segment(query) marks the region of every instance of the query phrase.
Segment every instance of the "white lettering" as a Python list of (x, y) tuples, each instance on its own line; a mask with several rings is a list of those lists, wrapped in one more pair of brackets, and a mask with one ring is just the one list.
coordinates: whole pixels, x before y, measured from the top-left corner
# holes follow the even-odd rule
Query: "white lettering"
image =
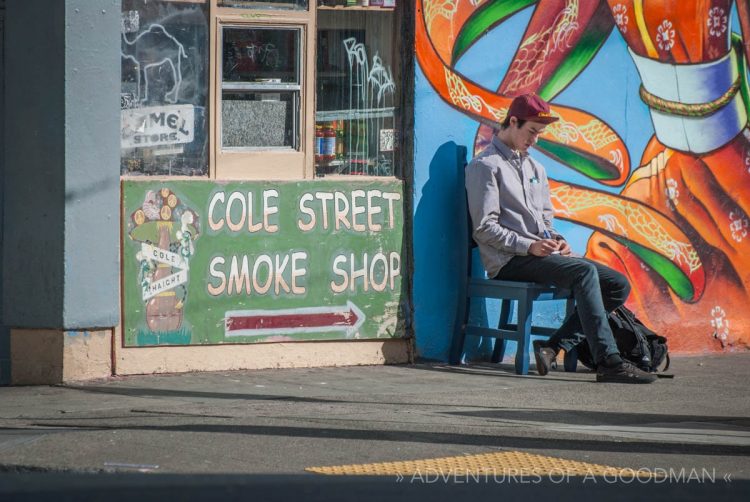
[(291, 275), (292, 289), (292, 294), (303, 295), (306, 291), (305, 286), (299, 286), (297, 282), (298, 278), (304, 277), (306, 275), (307, 269), (297, 265), (299, 261), (307, 259), (307, 253), (303, 251), (301, 252), (296, 252), (292, 253), (292, 271)]
[(400, 262), (401, 264), (400, 255), (398, 252), (391, 252), (389, 256), (390, 258), (390, 274), (389, 272), (390, 280), (390, 289), (393, 290), (395, 289), (395, 278), (400, 275)]
[[(385, 290), (389, 280), (387, 257), (382, 253), (376, 253), (373, 258), (370, 264), (369, 271), (370, 279), (372, 287), (375, 291), (380, 292)], [(376, 282), (375, 275), (376, 277), (376, 266), (382, 262), (380, 269), (382, 269), (382, 282)]]
[(381, 213), (382, 209), (379, 205), (373, 205), (373, 198), (376, 197), (380, 198), (382, 196), (382, 192), (379, 190), (369, 190), (367, 193), (367, 218), (368, 226), (371, 231), (376, 232), (380, 231), (382, 227), (379, 223), (373, 223), (373, 216), (377, 214)]
[(333, 262), (333, 272), (338, 276), (342, 277), (342, 283), (337, 285), (335, 281), (331, 281), (330, 285), (331, 289), (334, 293), (341, 293), (345, 291), (348, 287), (348, 275), (345, 269), (341, 268), (340, 269), (340, 265), (345, 264), (347, 260), (345, 255), (337, 255)]
[(259, 231), (263, 228), (263, 224), (260, 221), (256, 223), (253, 222), (254, 207), (253, 200), (253, 193), (248, 191), (247, 196), (248, 224), (248, 232), (253, 233)]
[(327, 202), (332, 201), (334, 197), (332, 193), (324, 192), (316, 192), (315, 197), (321, 201), (321, 207), (323, 224), (323, 228), (326, 229), (328, 228), (328, 207)]
[(350, 291), (354, 292), (356, 289), (356, 280), (361, 277), (363, 281), (363, 289), (365, 292), (368, 291), (368, 287), (367, 266), (368, 257), (367, 253), (364, 253), (363, 258), (363, 264), (361, 269), (355, 269), (354, 260), (354, 254), (351, 255), (351, 278)]
[(316, 224), (316, 214), (314, 210), (309, 207), (305, 204), (313, 200), (313, 195), (309, 193), (304, 193), (300, 199), (299, 203), (299, 207), (300, 211), (309, 217), (309, 223), (303, 223), (302, 218), (298, 219), (298, 227), (301, 231), (305, 232), (310, 230), (314, 228)]
[(401, 260), (398, 252), (378, 252), (371, 256), (367, 253), (363, 253), (359, 258), (353, 253), (346, 255), (339, 255), (334, 258), (332, 265), (332, 272), (338, 280), (331, 281), (330, 288), (335, 293), (340, 293), (348, 290), (355, 292), (360, 285), (363, 291), (367, 291), (371, 288), (379, 293), (389, 288), (394, 291), (396, 287), (396, 279), (400, 274), (400, 268)]
[[(233, 232), (237, 232), (241, 231), (245, 224), (247, 211), (247, 207), (245, 199), (240, 192), (232, 192), (228, 199), (226, 207), (226, 220), (228, 228)], [(235, 223), (232, 220), (232, 209), (235, 202), (240, 202), (240, 214), (241, 216), (239, 222)]]
[(238, 295), (241, 291), (243, 282), (244, 284), (245, 293), (249, 295), (251, 290), (250, 285), (249, 266), (247, 256), (242, 256), (242, 260), (241, 271), (238, 270), (238, 256), (233, 256), (231, 261), (230, 270), (230, 274), (227, 294), (232, 295), (234, 290)]
[(208, 213), (209, 222), (209, 226), (213, 231), (217, 231), (221, 229), (224, 225), (224, 219), (214, 220), (213, 215), (214, 209), (218, 201), (219, 202), (224, 203), (225, 199), (225, 192), (218, 192), (214, 194), (209, 204)]
[(278, 199), (280, 193), (275, 189), (263, 190), (263, 203), (264, 207), (263, 224), (267, 232), (274, 233), (278, 231), (278, 226), (269, 223), (269, 217), (279, 212), (278, 205), (270, 205), (270, 199), (273, 198)]
[(351, 196), (351, 219), (352, 229), (359, 232), (366, 232), (366, 227), (364, 223), (357, 224), (357, 215), (364, 214), (367, 208), (363, 205), (358, 205), (357, 199), (365, 197), (365, 190), (353, 190)]
[(276, 268), (275, 279), (275, 294), (279, 295), (281, 289), (288, 293), (290, 290), (288, 283), (284, 280), (283, 275), (289, 262), (289, 255), (283, 255), (283, 261), (279, 261), (280, 256), (276, 254), (275, 261)]
[(335, 199), (335, 226), (336, 230), (340, 230), (340, 222), (347, 228), (351, 228), (350, 221), (346, 218), (349, 211), (349, 202), (345, 194), (338, 191), (334, 193)]
[[(230, 257), (214, 257), (209, 264), (209, 280), (206, 285), (211, 296), (217, 296), (226, 292), (227, 295), (250, 295), (254, 293), (261, 295), (269, 293), (272, 287), (274, 295), (290, 294), (299, 295), (305, 294), (304, 278), (307, 272), (306, 261), (308, 255), (306, 251), (296, 251), (291, 253), (281, 254), (262, 254), (254, 258), (247, 255), (234, 255)], [(224, 267), (228, 263), (228, 270)]]
[(279, 231), (279, 226), (270, 222), (271, 217), (279, 212), (277, 201), (272, 201), (280, 196), (278, 190), (270, 189), (263, 192), (262, 217), (255, 210), (253, 192), (231, 192), (224, 205), (226, 195), (225, 192), (218, 192), (213, 195), (209, 204), (208, 214), (209, 226), (212, 230), (217, 231), (223, 229), (225, 222), (228, 229), (232, 232), (242, 232), (247, 221), (247, 231), (253, 233), (264, 230), (271, 234)]
[(385, 192), (382, 197), (388, 201), (389, 224), (389, 228), (393, 229), (395, 224), (394, 202), (401, 199), (401, 194), (394, 192)]
[(380, 221), (384, 218), (377, 215), (387, 212), (388, 228), (395, 228), (398, 209), (395, 203), (402, 198), (401, 194), (394, 192), (382, 192), (378, 190), (354, 190), (350, 193), (340, 191), (328, 192), (315, 192), (314, 197), (307, 192), (301, 196), (299, 204), (300, 212), (304, 214), (304, 218), (300, 216), (297, 224), (300, 229), (304, 231), (312, 230), (318, 223), (325, 230), (332, 226), (335, 230), (350, 229), (356, 232), (378, 232), (382, 230), (383, 226)]
[[(273, 265), (271, 257), (267, 255), (262, 255), (257, 258), (253, 268), (253, 287), (258, 294), (266, 294), (272, 286), (273, 280)], [(267, 272), (267, 278), (265, 283), (261, 285), (258, 279), (260, 275), (259, 270), (261, 265), (265, 265)]]
[(226, 260), (222, 257), (218, 256), (212, 259), (209, 265), (209, 273), (211, 277), (220, 280), (218, 286), (214, 286), (210, 281), (207, 284), (208, 293), (213, 296), (218, 296), (224, 292), (226, 285), (226, 279), (224, 274), (217, 270), (217, 266), (223, 266)]

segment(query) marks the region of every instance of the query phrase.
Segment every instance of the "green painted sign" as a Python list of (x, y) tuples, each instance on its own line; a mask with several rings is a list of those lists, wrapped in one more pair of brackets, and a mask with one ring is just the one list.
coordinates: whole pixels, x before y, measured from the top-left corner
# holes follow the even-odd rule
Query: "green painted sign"
[(403, 195), (401, 182), (394, 180), (377, 181), (367, 180), (286, 182), (134, 181), (123, 181), (123, 345), (129, 347), (164, 345), (187, 345), (315, 340), (391, 338), (403, 336), (402, 315)]

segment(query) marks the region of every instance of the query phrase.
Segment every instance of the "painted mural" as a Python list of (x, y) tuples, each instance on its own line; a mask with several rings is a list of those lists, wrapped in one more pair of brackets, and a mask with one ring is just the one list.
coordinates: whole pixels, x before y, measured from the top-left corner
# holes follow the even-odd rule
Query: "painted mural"
[(123, 181), (123, 345), (127, 347), (347, 339), (392, 338), (404, 335), (402, 304), (402, 184), (397, 180), (346, 183), (316, 182), (278, 182), (272, 186), (261, 182), (159, 181)]
[[(707, 0), (688, 2), (676, 0), (420, 0), (417, 5), (416, 48), (420, 70), (441, 99), (455, 110), (478, 123), (473, 146), (474, 153), (484, 148), (492, 134), (492, 125), (502, 121), (513, 95), (534, 91), (551, 102), (559, 121), (549, 126), (535, 148), (548, 158), (544, 164), (565, 166), (550, 177), (556, 217), (588, 230), (583, 247), (586, 255), (628, 275), (633, 287), (628, 305), (659, 332), (668, 336), (671, 350), (683, 353), (747, 348), (750, 341), (750, 243), (748, 212), (750, 208), (750, 132), (747, 127), (749, 100), (747, 66), (750, 37), (750, 5), (747, 1)], [(505, 59), (488, 52), (480, 59), (483, 72), (496, 74), (496, 87), (469, 76), (471, 68), (461, 67), (461, 59), (487, 36), (500, 30), (522, 33)], [(603, 89), (586, 78), (591, 71), (618, 73), (631, 64), (638, 89), (632, 100), (627, 94), (628, 78), (614, 84), (623, 90)], [(596, 114), (594, 104), (615, 92), (625, 97), (613, 104), (622, 116), (619, 129)], [(579, 80), (587, 82), (585, 91), (592, 107), (566, 105), (563, 92)], [(597, 58), (598, 52), (614, 38), (626, 45), (628, 61)], [(642, 143), (629, 139), (627, 122), (641, 110), (648, 113), (639, 125), (649, 137)]]

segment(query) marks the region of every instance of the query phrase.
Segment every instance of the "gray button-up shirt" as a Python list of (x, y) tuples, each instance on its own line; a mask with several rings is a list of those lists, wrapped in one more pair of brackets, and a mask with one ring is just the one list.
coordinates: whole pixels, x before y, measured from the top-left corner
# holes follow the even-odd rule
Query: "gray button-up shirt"
[(557, 238), (561, 235), (552, 228), (553, 211), (547, 175), (542, 165), (530, 158), (527, 154), (519, 155), (494, 136), (491, 144), (468, 164), (465, 171), (468, 202), (473, 229), (473, 236), (478, 245), (484, 268), (492, 279), (515, 255), (527, 255), (532, 241), (545, 238), (545, 229), (551, 238)]

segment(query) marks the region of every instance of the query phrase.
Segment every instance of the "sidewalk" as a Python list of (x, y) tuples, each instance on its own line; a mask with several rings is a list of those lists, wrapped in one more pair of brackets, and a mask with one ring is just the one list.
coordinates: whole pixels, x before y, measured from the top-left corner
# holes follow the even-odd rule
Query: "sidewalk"
[[(219, 479), (235, 479), (224, 486), (278, 486), (268, 480), (281, 479), (289, 486), (323, 485), (349, 491), (357, 479), (312, 473), (311, 468), (458, 457), (517, 455), (554, 462), (572, 462), (665, 473), (670, 483), (623, 483), (633, 490), (653, 490), (694, 495), (747, 496), (750, 478), (750, 353), (715, 356), (676, 358), (669, 371), (677, 376), (648, 385), (596, 384), (592, 373), (553, 372), (546, 377), (514, 375), (511, 365), (477, 365), (466, 367), (426, 364), (395, 366), (278, 370), (127, 377), (70, 386), (0, 388), (0, 493), (37, 494), (35, 477), (43, 473), (60, 488), (74, 484), (70, 473), (117, 473), (112, 477), (93, 476), (95, 484), (137, 486), (158, 483), (158, 473), (184, 487), (196, 482), (205, 490)], [(424, 484), (423, 497), (439, 489), (422, 473), (405, 477), (411, 487), (397, 493), (409, 494), (416, 484)], [(383, 483), (383, 495), (394, 489), (395, 477), (365, 478), (361, 483)], [(522, 489), (521, 481), (503, 479), (506, 490)], [(453, 478), (440, 493), (462, 490)], [(563, 486), (545, 474), (539, 485)], [(477, 490), (497, 494), (485, 481)]]

